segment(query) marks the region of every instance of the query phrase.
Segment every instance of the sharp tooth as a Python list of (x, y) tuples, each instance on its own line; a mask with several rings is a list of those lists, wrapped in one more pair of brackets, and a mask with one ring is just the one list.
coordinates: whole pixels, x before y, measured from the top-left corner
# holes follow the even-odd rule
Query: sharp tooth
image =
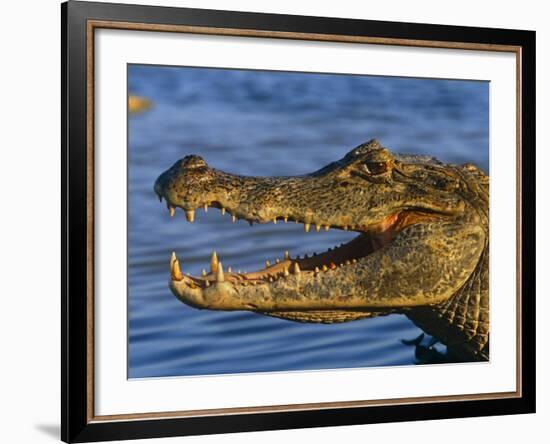
[(310, 231), (310, 223), (304, 223), (304, 230), (306, 233)]
[(223, 267), (221, 262), (219, 262), (218, 265), (218, 267), (216, 275), (216, 281), (219, 282), (224, 282), (224, 276)]
[(233, 213), (232, 218), (232, 222), (235, 223), (237, 219), (235, 215)]
[(273, 223), (276, 224), (277, 223), (277, 219), (275, 218), (273, 218)]
[(315, 267), (314, 271), (316, 274), (320, 272), (319, 268), (317, 267)]
[(210, 286), (210, 284), (209, 280), (205, 280), (205, 286), (208, 287)]
[(177, 259), (173, 253), (173, 257), (171, 261), (171, 274), (172, 280), (180, 281), (184, 277), (181, 272), (178, 259)]
[(339, 265), (341, 268), (344, 264), (345, 263), (340, 263)]
[(323, 227), (325, 231), (329, 231), (330, 226), (328, 225), (327, 225), (323, 226)]
[(270, 263), (267, 259), (265, 262), (265, 268), (269, 268), (270, 267)]
[(325, 273), (328, 269), (328, 267), (324, 264), (323, 264), (322, 268)]
[(280, 263), (280, 261), (277, 257), (275, 261), (277, 264)]
[(232, 273), (232, 268), (229, 266), (227, 269), (228, 274), (229, 273)]
[(173, 217), (175, 213), (175, 208), (171, 206), (169, 206), (169, 211), (170, 217)]
[(344, 226), (343, 229), (346, 231), (348, 231), (348, 226)]
[(269, 280), (269, 282), (272, 283), (273, 281), (273, 279), (270, 275)]
[(221, 209), (221, 214), (224, 215), (225, 215), (226, 210), (223, 206)]
[(213, 251), (211, 258), (210, 265), (211, 271), (212, 273), (216, 273), (218, 269), (218, 265), (219, 263), (217, 255), (215, 251)]
[(177, 260), (177, 257), (174, 251), (171, 254), (170, 263), (170, 267), (174, 261)]
[(346, 265), (350, 265), (352, 263), (348, 260), (346, 260), (345, 263)]
[(290, 256), (289, 258), (289, 253), (290, 252), (286, 251), (284, 253), (284, 258), (285, 260), (289, 260)]
[(207, 212), (208, 212), (208, 205), (206, 202), (204, 205), (204, 211)]
[(352, 259), (352, 263), (356, 263), (358, 261), (356, 259)]
[(187, 221), (189, 222), (193, 222), (194, 221), (194, 217), (195, 211), (193, 210), (186, 210), (185, 212)]
[(239, 275), (240, 273), (241, 275), (241, 270), (240, 269), (237, 271)]
[(319, 232), (320, 231), (321, 227), (320, 225), (316, 224), (315, 227), (316, 232)]
[(284, 223), (287, 223), (288, 221), (288, 216), (284, 216)]
[(285, 267), (283, 272), (284, 276), (289, 276), (289, 272), (287, 267)]
[(295, 274), (300, 274), (301, 271), (298, 263), (296, 262), (294, 262), (292, 271), (294, 275)]
[(201, 273), (201, 274), (203, 277), (207, 275), (206, 271), (204, 268)]

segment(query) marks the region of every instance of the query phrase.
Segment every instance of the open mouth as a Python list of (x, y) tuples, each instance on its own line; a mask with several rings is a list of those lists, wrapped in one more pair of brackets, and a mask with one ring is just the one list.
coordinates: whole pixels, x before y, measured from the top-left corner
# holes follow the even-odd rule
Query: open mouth
[[(183, 281), (193, 289), (204, 289), (217, 282), (228, 282), (236, 286), (250, 286), (271, 283), (294, 274), (310, 274), (315, 276), (321, 273), (325, 273), (354, 264), (360, 259), (377, 251), (389, 245), (401, 230), (412, 223), (433, 220), (443, 215), (426, 210), (414, 208), (400, 210), (387, 216), (381, 220), (364, 227), (344, 226), (333, 226), (319, 223), (313, 224), (288, 216), (282, 216), (267, 220), (261, 220), (231, 213), (232, 222), (245, 218), (251, 226), (255, 223), (302, 223), (305, 232), (338, 229), (357, 232), (359, 235), (347, 243), (329, 249), (323, 253), (291, 257), (287, 251), (282, 252), (280, 259), (276, 259), (274, 263), (267, 261), (262, 269), (247, 273), (240, 270), (233, 270), (229, 267), (224, 269), (220, 258), (213, 252), (208, 269), (204, 269), (201, 276), (184, 275), (181, 271), (178, 259), (173, 252), (170, 262), (171, 279), (175, 281)], [(204, 206), (205, 212), (210, 207), (218, 208), (223, 216), (227, 211), (219, 204), (214, 202)], [(182, 208), (185, 212), (187, 222), (194, 222), (195, 210), (187, 210)], [(175, 206), (168, 204), (169, 215), (173, 217), (176, 210)]]

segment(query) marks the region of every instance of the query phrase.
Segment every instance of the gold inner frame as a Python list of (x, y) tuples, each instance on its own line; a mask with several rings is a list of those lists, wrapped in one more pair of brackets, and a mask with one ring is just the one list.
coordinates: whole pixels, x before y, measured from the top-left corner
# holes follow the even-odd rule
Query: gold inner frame
[[(212, 416), (253, 413), (282, 412), (375, 406), (402, 405), (406, 404), (515, 398), (522, 397), (522, 371), (521, 326), (522, 322), (521, 259), (522, 253), (521, 230), (522, 226), (521, 199), (522, 168), (521, 163), (522, 141), (521, 75), (522, 59), (522, 46), (490, 44), (371, 37), (241, 29), (138, 23), (92, 20), (87, 20), (87, 27), (87, 216), (87, 411), (87, 423), (95, 422)], [(195, 34), (319, 41), (419, 47), (470, 50), (514, 53), (516, 57), (516, 302), (516, 391), (474, 394), (396, 398), (379, 400), (345, 401), (314, 403), (206, 409), (160, 412), (150, 412), (96, 416), (94, 412), (94, 398), (95, 394), (94, 381), (94, 31), (101, 28), (108, 29), (187, 33)]]

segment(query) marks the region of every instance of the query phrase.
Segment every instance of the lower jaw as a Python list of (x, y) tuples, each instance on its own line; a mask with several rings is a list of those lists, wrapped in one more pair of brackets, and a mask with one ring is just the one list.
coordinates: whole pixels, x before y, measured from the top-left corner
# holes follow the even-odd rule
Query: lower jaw
[(206, 288), (217, 282), (228, 282), (234, 285), (256, 285), (264, 283), (270, 283), (290, 275), (298, 273), (311, 274), (317, 274), (354, 264), (363, 257), (370, 254), (392, 241), (393, 232), (382, 232), (380, 233), (362, 233), (347, 243), (335, 248), (329, 248), (326, 252), (308, 257), (308, 255), (292, 258), (286, 253), (284, 259), (272, 264), (266, 261), (266, 265), (264, 269), (248, 273), (235, 272), (230, 268), (225, 270), (214, 252), (211, 262), (211, 271), (207, 275), (204, 271), (202, 277), (188, 276), (183, 276), (179, 268), (179, 263), (174, 254), (170, 264), (172, 279), (176, 281), (184, 281), (193, 288)]

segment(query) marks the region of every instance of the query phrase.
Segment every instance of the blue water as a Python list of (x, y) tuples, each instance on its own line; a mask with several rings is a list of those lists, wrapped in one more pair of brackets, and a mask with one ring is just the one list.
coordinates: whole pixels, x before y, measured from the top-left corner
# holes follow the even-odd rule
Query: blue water
[(171, 251), (177, 251), (183, 271), (198, 275), (207, 265), (214, 248), (226, 267), (250, 271), (261, 267), (266, 259), (272, 261), (286, 250), (292, 255), (317, 252), (353, 238), (356, 234), (334, 230), (305, 234), (301, 225), (287, 224), (249, 226), (244, 220), (232, 224), (228, 215), (223, 218), (218, 210), (197, 211), (195, 223), (187, 223), (180, 209), (171, 220), (164, 204), (159, 203), (152, 189), (155, 178), (183, 155), (199, 154), (213, 167), (244, 175), (289, 175), (309, 173), (344, 155), (351, 148), (374, 137), (394, 151), (434, 155), (445, 162), (472, 162), (488, 171), (488, 112), (489, 84), (484, 82), (188, 68), (131, 65), (128, 71), (129, 92), (150, 98), (154, 105), (149, 111), (129, 117), (128, 181), (129, 189), (128, 252), (129, 378), (217, 374), (416, 364), (415, 348), (400, 341), (416, 337), (422, 332), (401, 314), (334, 325), (301, 324), (245, 312), (221, 312), (192, 309), (178, 301), (168, 289), (168, 262)]

